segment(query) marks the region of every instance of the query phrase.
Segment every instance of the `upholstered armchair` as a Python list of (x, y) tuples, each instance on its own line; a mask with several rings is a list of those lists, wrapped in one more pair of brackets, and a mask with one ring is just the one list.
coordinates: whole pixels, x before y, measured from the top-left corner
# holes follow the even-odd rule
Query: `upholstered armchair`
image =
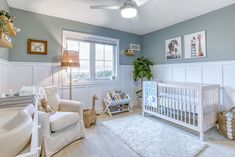
[(39, 122), (41, 125), (39, 132), (40, 141), (42, 145), (42, 156), (51, 156), (70, 143), (85, 136), (85, 131), (83, 119), (83, 104), (80, 102), (76, 101), (72, 101), (59, 99), (59, 96), (56, 87), (49, 87), (45, 88), (46, 97), (48, 101), (48, 103), (56, 112), (57, 113), (51, 114), (39, 111)]

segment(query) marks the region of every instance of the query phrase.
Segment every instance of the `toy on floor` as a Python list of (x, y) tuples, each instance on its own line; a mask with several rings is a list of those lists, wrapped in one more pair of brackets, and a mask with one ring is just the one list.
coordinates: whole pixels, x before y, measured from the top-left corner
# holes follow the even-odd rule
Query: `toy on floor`
[(83, 111), (84, 123), (86, 128), (88, 128), (93, 124), (95, 124), (97, 119), (96, 116), (95, 105), (95, 101), (99, 99), (97, 97), (95, 94), (92, 98), (92, 109), (84, 109)]

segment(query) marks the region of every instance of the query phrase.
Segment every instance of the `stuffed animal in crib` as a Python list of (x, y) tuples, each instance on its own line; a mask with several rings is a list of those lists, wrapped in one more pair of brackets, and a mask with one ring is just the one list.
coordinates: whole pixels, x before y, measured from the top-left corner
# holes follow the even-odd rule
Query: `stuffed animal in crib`
[(93, 124), (95, 124), (97, 119), (96, 115), (95, 106), (95, 101), (99, 99), (97, 97), (95, 94), (92, 98), (92, 109), (84, 109), (83, 111), (84, 123), (86, 128), (88, 128)]

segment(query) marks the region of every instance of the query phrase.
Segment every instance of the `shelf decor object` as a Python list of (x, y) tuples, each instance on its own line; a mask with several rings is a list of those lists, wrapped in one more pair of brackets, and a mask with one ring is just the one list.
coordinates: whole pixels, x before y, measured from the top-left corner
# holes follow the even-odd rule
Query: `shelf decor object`
[(130, 101), (131, 101), (131, 99), (129, 95), (125, 93), (121, 93), (121, 91), (109, 91), (111, 92), (107, 92), (106, 95), (103, 100), (104, 102), (104, 113), (108, 113), (111, 118), (112, 116), (112, 114), (124, 112), (131, 112), (132, 110), (132, 105)]
[(15, 17), (10, 15), (7, 11), (3, 10), (0, 10), (0, 47), (7, 48), (12, 48), (12, 45), (10, 36), (16, 36), (16, 29), (13, 24), (13, 22), (15, 18)]
[(28, 43), (27, 48), (28, 54), (32, 54), (43, 55), (47, 55), (48, 52), (47, 51), (48, 47), (47, 49), (47, 41), (45, 40), (40, 40), (28, 39)]
[(4, 32), (0, 30), (0, 47), (7, 48), (12, 48), (11, 38), (7, 35), (8, 34), (2, 33)]
[(69, 97), (71, 101), (72, 99), (72, 68), (74, 67), (78, 67), (76, 68), (80, 67), (79, 53), (80, 52), (76, 51), (65, 50), (62, 55), (61, 66), (64, 67), (69, 68), (70, 70), (70, 77), (69, 90), (70, 88), (69, 93)]

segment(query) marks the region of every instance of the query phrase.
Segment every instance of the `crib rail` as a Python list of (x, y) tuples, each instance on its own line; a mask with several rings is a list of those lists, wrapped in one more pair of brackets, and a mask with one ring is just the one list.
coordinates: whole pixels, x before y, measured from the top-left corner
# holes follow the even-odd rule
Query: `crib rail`
[[(217, 85), (196, 84), (184, 83), (157, 83), (153, 81), (144, 81), (143, 100), (143, 114), (148, 113), (184, 126), (197, 131), (201, 133), (201, 138), (203, 138), (203, 133), (214, 125), (216, 120), (216, 113), (218, 108), (219, 100), (219, 86)], [(155, 95), (157, 99), (156, 103), (151, 102), (153, 95)], [(155, 88), (156, 92), (149, 92), (154, 91)]]

